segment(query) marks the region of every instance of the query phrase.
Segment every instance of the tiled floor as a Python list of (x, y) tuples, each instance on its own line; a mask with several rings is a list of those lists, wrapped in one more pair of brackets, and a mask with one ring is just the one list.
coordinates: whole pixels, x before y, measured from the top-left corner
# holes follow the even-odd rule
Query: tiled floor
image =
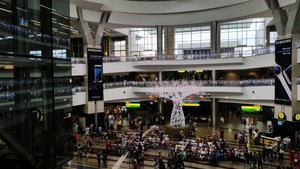
[[(233, 163), (226, 161), (219, 162), (217, 166), (210, 166), (207, 161), (199, 161), (189, 162), (185, 161), (185, 169), (222, 169), (227, 168), (240, 169), (244, 169), (245, 167), (243, 162), (239, 162)], [(64, 165), (63, 169), (94, 169), (98, 168), (98, 165), (95, 154), (89, 154), (89, 158), (80, 160), (75, 156), (70, 162)], [(153, 166), (154, 162), (154, 158), (157, 156), (159, 151), (163, 153), (161, 154), (166, 157), (169, 151), (170, 150), (150, 150), (145, 153), (146, 156), (144, 169), (150, 169), (154, 168)], [(216, 128), (211, 126), (201, 125), (197, 127), (196, 136), (199, 137), (205, 137), (209, 135), (213, 135)], [(226, 128), (224, 130), (224, 137), (226, 138), (227, 142), (231, 146), (237, 146), (236, 142), (234, 142), (234, 134), (239, 131), (235, 130)], [(120, 158), (117, 156), (108, 156), (108, 164), (107, 168), (112, 168), (118, 160)], [(122, 169), (127, 169), (132, 168), (131, 163), (132, 159), (127, 157), (123, 162), (120, 167)], [(265, 164), (264, 168), (276, 168), (277, 162), (269, 162)], [(104, 149), (104, 144), (96, 140), (96, 144), (93, 145), (93, 148), (97, 149), (101, 148)], [(255, 151), (261, 151), (261, 146), (255, 146), (250, 144), (250, 150)], [(78, 141), (83, 140), (84, 136), (80, 136)], [(160, 126), (163, 128), (165, 126)], [(104, 168), (103, 166), (99, 168)], [(165, 163), (166, 165), (166, 160)]]

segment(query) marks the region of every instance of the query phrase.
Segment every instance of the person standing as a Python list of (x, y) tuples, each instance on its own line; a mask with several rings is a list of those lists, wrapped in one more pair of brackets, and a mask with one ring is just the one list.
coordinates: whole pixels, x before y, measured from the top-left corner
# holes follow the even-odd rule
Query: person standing
[(81, 144), (78, 144), (77, 149), (77, 155), (80, 161), (81, 159), (82, 161), (82, 148)]
[(220, 138), (223, 139), (224, 137), (224, 132), (223, 128), (220, 128)]
[(279, 152), (278, 162), (282, 163), (283, 162), (284, 154), (284, 150), (282, 149), (280, 149)]
[(105, 149), (104, 152), (102, 154), (102, 158), (104, 167), (107, 167), (107, 152)]
[(266, 159), (266, 150), (267, 152), (265, 145), (263, 145), (262, 155), (263, 159), (264, 162)]
[(262, 153), (260, 152), (259, 151), (257, 160), (258, 168), (259, 169), (263, 169), (263, 164)]
[(101, 168), (101, 159), (102, 155), (99, 149), (97, 153), (98, 169), (100, 166)]

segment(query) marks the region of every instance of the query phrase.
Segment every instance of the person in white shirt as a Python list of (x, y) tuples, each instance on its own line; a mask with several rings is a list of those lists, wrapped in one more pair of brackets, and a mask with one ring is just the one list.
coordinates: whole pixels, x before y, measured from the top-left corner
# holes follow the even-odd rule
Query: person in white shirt
[(291, 140), (289, 136), (287, 136), (287, 137), (283, 139), (283, 143), (285, 148), (285, 150), (289, 150), (290, 148), (290, 144)]

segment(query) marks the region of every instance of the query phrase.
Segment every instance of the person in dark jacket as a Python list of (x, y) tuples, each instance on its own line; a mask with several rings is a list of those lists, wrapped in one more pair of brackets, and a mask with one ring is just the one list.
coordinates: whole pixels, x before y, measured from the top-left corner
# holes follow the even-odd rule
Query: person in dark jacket
[(107, 167), (107, 151), (105, 150), (102, 154), (102, 158), (104, 167)]

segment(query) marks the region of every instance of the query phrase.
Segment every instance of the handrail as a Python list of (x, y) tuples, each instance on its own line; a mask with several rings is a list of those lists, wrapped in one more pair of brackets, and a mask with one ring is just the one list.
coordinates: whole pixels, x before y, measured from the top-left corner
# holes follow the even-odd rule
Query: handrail
[(213, 54), (192, 54), (186, 55), (182, 54), (170, 55), (151, 55), (131, 56), (115, 56), (103, 57), (103, 62), (134, 62), (138, 61), (157, 60), (192, 60), (213, 59), (219, 59), (230, 58), (247, 57), (261, 55), (265, 54), (274, 53), (275, 52), (274, 48), (270, 47), (268, 48), (260, 48), (252, 50), (239, 51), (223, 53)]
[[(235, 86), (239, 87), (250, 86), (271, 86), (275, 84), (275, 79), (253, 79), (249, 80), (198, 80), (184, 81), (185, 82), (189, 85), (202, 86)], [(122, 81), (124, 82), (120, 82), (104, 83), (103, 85), (104, 89), (110, 88), (123, 87), (131, 86), (132, 87), (146, 87), (165, 86), (173, 86), (174, 83), (181, 83), (182, 81)]]

